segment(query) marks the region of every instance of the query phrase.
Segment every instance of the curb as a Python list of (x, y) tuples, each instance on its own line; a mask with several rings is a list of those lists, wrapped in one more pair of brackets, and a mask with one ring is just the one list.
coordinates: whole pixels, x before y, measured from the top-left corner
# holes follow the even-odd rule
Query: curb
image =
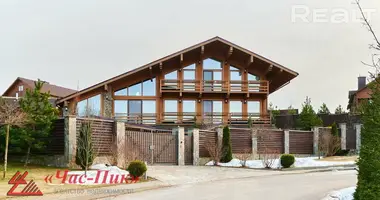
[(355, 170), (357, 167), (358, 166), (354, 164), (352, 165), (341, 165), (327, 166), (313, 167), (309, 167), (291, 168), (285, 168), (279, 170), (281, 171), (289, 171), (306, 170), (324, 170), (328, 171), (333, 170)]

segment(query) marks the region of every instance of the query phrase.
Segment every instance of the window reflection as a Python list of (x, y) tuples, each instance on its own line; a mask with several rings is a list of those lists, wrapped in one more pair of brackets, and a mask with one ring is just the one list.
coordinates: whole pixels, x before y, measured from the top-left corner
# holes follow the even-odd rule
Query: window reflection
[(155, 96), (156, 94), (156, 79), (154, 78), (155, 79), (145, 81), (144, 83), (143, 81), (143, 96)]
[(209, 58), (204, 60), (203, 61), (203, 69), (221, 69), (222, 67), (222, 63), (213, 59)]
[(165, 75), (165, 79), (172, 79), (177, 80), (177, 71), (173, 71), (173, 72), (166, 74)]
[(77, 115), (80, 116), (101, 116), (101, 112), (100, 114), (101, 108), (101, 96), (100, 94), (84, 100), (83, 100), (77, 103)]

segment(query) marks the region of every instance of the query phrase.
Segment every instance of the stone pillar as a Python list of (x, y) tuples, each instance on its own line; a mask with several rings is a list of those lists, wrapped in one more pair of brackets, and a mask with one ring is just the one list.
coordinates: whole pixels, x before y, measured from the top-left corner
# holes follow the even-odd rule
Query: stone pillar
[(185, 147), (184, 140), (185, 134), (184, 127), (178, 127), (178, 158), (178, 165), (181, 166), (185, 165)]
[(193, 165), (195, 166), (199, 165), (199, 129), (195, 128), (193, 130)]
[(125, 164), (125, 153), (126, 149), (125, 136), (125, 123), (116, 121), (115, 124), (116, 125), (115, 129), (116, 133), (115, 140), (117, 152), (117, 165), (121, 167), (126, 167)]
[(290, 146), (289, 148), (290, 141), (289, 130), (284, 130), (284, 150), (285, 154), (289, 154)]
[(65, 134), (64, 136), (65, 144), (64, 155), (67, 165), (70, 165), (70, 163), (75, 156), (76, 152), (77, 145), (76, 128), (77, 130), (76, 123), (76, 118), (73, 116), (66, 116), (64, 120), (65, 126), (64, 130)]
[(103, 117), (109, 118), (113, 117), (112, 115), (113, 105), (112, 92), (109, 88), (109, 91), (104, 92), (102, 96), (103, 98)]
[(258, 153), (258, 133), (259, 135), (258, 131), (260, 130), (256, 129), (253, 129), (252, 132), (252, 154), (256, 156)]
[(223, 128), (218, 128), (217, 131), (217, 142), (218, 142), (222, 143), (223, 137)]
[(360, 152), (361, 142), (361, 130), (362, 124), (357, 124), (355, 125), (356, 135), (356, 150), (358, 154)]
[(341, 130), (341, 148), (342, 150), (346, 150), (347, 149), (346, 146), (346, 123), (340, 123), (339, 126)]
[(318, 149), (319, 133), (319, 127), (314, 127), (313, 130), (313, 151), (314, 155), (317, 155), (318, 153)]

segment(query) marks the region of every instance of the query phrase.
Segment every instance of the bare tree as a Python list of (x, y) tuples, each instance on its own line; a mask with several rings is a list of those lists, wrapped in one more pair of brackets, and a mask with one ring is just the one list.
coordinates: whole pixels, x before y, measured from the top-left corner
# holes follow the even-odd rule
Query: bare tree
[(268, 169), (272, 168), (275, 162), (280, 156), (280, 152), (278, 150), (265, 147), (264, 146), (264, 150), (262, 159), (262, 163), (264, 167)]
[[(360, 3), (360, 0), (355, 0), (355, 4), (357, 4), (361, 14), (363, 22), (363, 24), (371, 34), (372, 35), (375, 42), (375, 43), (370, 45), (370, 49), (374, 49), (376, 51), (380, 51), (380, 41), (375, 32), (370, 22), (366, 16), (365, 15), (362, 7)], [(380, 83), (380, 81), (378, 78), (378, 77), (380, 73), (380, 54), (378, 53), (374, 53), (372, 56), (372, 63), (364, 63), (363, 61), (363, 64), (370, 67), (374, 69), (374, 72), (369, 71), (370, 78), (377, 82), (378, 83)]]
[(341, 145), (341, 141), (339, 136), (336, 136), (330, 133), (320, 133), (319, 138), (318, 144), (319, 154), (319, 160), (321, 156), (321, 153), (323, 153), (323, 155), (327, 157), (335, 155), (339, 150)]
[(1, 98), (0, 99), (0, 126), (5, 126), (6, 128), (5, 152), (4, 159), (4, 164), (3, 179), (5, 178), (7, 169), (8, 154), (9, 136), (10, 128), (16, 126), (21, 127), (19, 126), (23, 126), (26, 122), (26, 113), (22, 112), (19, 106), (18, 102), (11, 101), (7, 101)]
[(244, 167), (247, 167), (247, 160), (253, 156), (254, 155), (252, 151), (252, 148), (244, 148), (242, 152), (239, 154), (237, 154), (234, 156), (240, 160), (240, 164)]
[(219, 164), (221, 158), (223, 155), (222, 141), (220, 140), (219, 140), (215, 142), (209, 141), (206, 143), (205, 147), (214, 163), (214, 165), (218, 165), (218, 162)]

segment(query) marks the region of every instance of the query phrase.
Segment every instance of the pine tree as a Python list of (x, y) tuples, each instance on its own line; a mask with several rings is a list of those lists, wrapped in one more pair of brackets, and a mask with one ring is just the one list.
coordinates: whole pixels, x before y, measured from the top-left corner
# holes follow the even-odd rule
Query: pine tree
[(302, 110), (297, 121), (297, 128), (299, 128), (303, 130), (311, 130), (313, 127), (322, 125), (322, 121), (316, 114), (311, 104), (311, 99), (308, 97), (306, 97), (306, 99), (303, 105), (302, 106)]
[(87, 121), (83, 121), (81, 125), (79, 137), (77, 141), (77, 146), (76, 159), (75, 161), (77, 165), (78, 165), (87, 172), (88, 167), (92, 165), (93, 161), (95, 158), (95, 154), (93, 146), (92, 135), (92, 126), (91, 122)]
[(318, 112), (318, 114), (330, 114), (330, 112), (326, 104), (324, 103), (323, 103)]
[(226, 163), (230, 162), (233, 159), (232, 154), (232, 149), (230, 135), (230, 130), (228, 126), (225, 126), (223, 129), (223, 141), (222, 145), (223, 151), (223, 155), (221, 159), (221, 162)]
[(358, 177), (357, 188), (354, 196), (355, 200), (359, 200), (380, 199), (380, 172), (379, 168), (380, 164), (380, 83), (371, 85), (371, 89), (372, 91), (371, 100), (363, 105), (362, 116), (363, 127), (361, 133), (361, 147), (360, 152), (359, 159), (357, 164), (359, 169), (358, 172)]
[(340, 104), (335, 110), (335, 114), (344, 114), (345, 112)]
[(53, 106), (49, 100), (50, 96), (50, 93), (45, 93), (41, 91), (44, 84), (44, 82), (40, 80), (35, 82), (35, 86), (34, 90), (27, 90), (25, 95), (20, 101), (20, 106), (23, 112), (26, 113), (27, 118), (27, 122), (24, 128), (19, 130), (17, 135), (15, 135), (15, 141), (18, 141), (19, 145), (25, 147), (26, 153), (25, 165), (27, 165), (30, 153), (32, 149), (35, 149), (41, 151), (45, 148), (48, 141), (48, 137), (51, 131), (54, 120), (57, 118), (58, 113), (58, 109)]

